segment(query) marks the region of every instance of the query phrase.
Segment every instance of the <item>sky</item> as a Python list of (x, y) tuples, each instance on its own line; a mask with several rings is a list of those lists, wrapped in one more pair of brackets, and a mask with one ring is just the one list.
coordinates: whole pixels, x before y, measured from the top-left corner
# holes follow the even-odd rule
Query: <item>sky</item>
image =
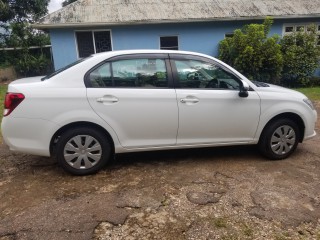
[(62, 7), (61, 4), (63, 1), (64, 0), (51, 0), (48, 7), (49, 13), (53, 12), (61, 8)]

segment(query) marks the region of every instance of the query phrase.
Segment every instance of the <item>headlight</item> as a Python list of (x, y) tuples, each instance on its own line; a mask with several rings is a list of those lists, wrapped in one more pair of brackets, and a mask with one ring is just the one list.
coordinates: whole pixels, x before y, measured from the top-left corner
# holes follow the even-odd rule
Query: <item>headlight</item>
[(312, 101), (311, 101), (308, 99), (303, 99), (303, 100), (312, 110), (316, 110), (315, 109), (313, 105)]

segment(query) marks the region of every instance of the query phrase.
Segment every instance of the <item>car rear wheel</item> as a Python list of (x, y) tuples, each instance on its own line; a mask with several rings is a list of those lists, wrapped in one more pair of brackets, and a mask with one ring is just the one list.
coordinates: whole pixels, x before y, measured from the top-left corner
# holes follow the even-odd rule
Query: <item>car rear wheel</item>
[(70, 173), (77, 175), (84, 175), (91, 174), (96, 172), (106, 165), (110, 157), (111, 153), (111, 146), (106, 136), (97, 130), (93, 128), (86, 128), (83, 127), (71, 129), (62, 134), (57, 144), (57, 159), (60, 166), (65, 170)]
[(297, 124), (289, 119), (280, 119), (270, 123), (263, 132), (260, 139), (259, 144), (259, 148), (262, 154), (270, 159), (277, 160), (286, 158), (293, 153), (297, 146), (300, 138), (300, 132)]

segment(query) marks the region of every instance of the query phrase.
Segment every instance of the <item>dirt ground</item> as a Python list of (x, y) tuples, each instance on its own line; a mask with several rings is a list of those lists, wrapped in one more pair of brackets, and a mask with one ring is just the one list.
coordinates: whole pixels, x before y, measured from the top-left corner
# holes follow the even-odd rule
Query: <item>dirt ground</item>
[[(274, 239), (320, 239), (320, 120), (317, 124), (317, 137), (300, 144), (296, 152), (288, 159), (280, 161), (269, 161), (260, 156), (254, 146), (232, 147), (140, 153), (120, 155), (107, 168), (92, 176), (76, 177), (68, 174), (58, 167), (54, 159), (11, 153), (4, 144), (0, 144), (0, 240), (21, 239), (157, 239)], [(316, 106), (320, 113), (320, 102)]]

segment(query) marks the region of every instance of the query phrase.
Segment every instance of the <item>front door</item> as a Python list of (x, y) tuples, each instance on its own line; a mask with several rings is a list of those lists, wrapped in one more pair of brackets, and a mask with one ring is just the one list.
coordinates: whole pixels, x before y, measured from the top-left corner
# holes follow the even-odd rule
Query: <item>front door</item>
[(245, 98), (239, 97), (239, 90), (242, 83), (240, 79), (228, 69), (208, 59), (208, 61), (183, 57), (181, 58), (172, 56), (171, 62), (177, 87), (176, 91), (179, 110), (179, 126), (177, 142), (178, 145), (238, 143), (249, 142), (253, 140), (259, 122), (260, 110), (260, 99), (257, 93), (253, 91), (249, 91), (249, 96)]

